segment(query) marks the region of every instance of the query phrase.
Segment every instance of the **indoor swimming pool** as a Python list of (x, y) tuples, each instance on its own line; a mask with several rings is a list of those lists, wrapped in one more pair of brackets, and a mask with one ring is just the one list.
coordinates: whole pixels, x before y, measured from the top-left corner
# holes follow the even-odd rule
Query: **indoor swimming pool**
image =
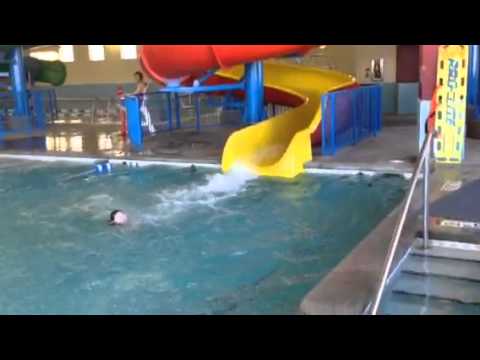
[[(256, 177), (239, 168), (225, 175), (213, 169), (159, 166), (142, 167), (114, 164), (112, 173), (107, 175), (89, 173), (93, 164), (52, 163), (0, 160), (0, 231), (0, 314), (294, 314), (306, 293), (343, 259), (403, 198), (407, 182), (402, 176), (377, 176), (303, 175), (291, 181)], [(109, 213), (115, 209), (122, 209), (129, 215), (130, 223), (124, 227), (108, 226)]]

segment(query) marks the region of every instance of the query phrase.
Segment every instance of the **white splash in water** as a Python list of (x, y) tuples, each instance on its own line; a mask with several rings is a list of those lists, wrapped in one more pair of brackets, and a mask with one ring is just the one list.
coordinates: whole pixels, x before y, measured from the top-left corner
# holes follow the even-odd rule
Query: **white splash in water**
[(243, 167), (237, 166), (232, 169), (231, 171), (226, 174), (216, 174), (211, 176), (207, 184), (198, 188), (199, 191), (206, 193), (225, 193), (236, 194), (244, 188), (247, 182), (258, 177), (252, 173), (247, 169)]
[(243, 256), (247, 254), (248, 252), (249, 251), (241, 250), (239, 251), (237, 251), (232, 254), (232, 256), (238, 257), (239, 256)]
[(156, 205), (154, 213), (148, 214), (143, 216), (143, 220), (148, 223), (154, 223), (159, 220), (163, 220), (194, 206), (206, 206), (214, 208), (217, 202), (233, 197), (240, 193), (247, 187), (247, 183), (257, 177), (245, 168), (238, 166), (225, 174), (215, 174), (207, 177), (207, 184), (199, 186), (192, 186), (172, 192), (168, 189), (156, 194), (160, 202)]
[(163, 273), (159, 272), (146, 273), (140, 272), (132, 272), (130, 273), (122, 274), (117, 276), (114, 280), (113, 287), (116, 291), (129, 291), (141, 289), (147, 289), (152, 292), (161, 293), (172, 289), (171, 285)]

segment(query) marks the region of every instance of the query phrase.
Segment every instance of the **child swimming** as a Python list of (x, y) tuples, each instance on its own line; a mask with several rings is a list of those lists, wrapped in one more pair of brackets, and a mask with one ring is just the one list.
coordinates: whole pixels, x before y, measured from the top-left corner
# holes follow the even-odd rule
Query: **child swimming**
[(111, 212), (110, 217), (109, 224), (112, 225), (123, 225), (127, 224), (128, 221), (128, 217), (126, 213), (121, 210), (115, 210)]

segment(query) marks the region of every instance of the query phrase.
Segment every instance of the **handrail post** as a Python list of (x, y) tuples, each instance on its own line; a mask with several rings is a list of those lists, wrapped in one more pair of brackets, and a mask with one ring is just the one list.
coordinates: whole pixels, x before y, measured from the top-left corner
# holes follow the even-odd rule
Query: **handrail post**
[(129, 96), (125, 98), (124, 102), (126, 109), (127, 118), (128, 134), (131, 143), (135, 150), (143, 150), (143, 132), (141, 124), (141, 115), (139, 99), (137, 96)]
[[(433, 137), (433, 133), (430, 132), (424, 142), (420, 154), (409, 188), (407, 196), (403, 206), (402, 211), (394, 231), (393, 236), (388, 249), (384, 265), (382, 271), (380, 283), (378, 287), (372, 307), (371, 314), (376, 316), (391, 268), (393, 260), (406, 220), (407, 215), (410, 207), (418, 180), (421, 173), (424, 162), (428, 161), (427, 155), (429, 152)], [(428, 182), (428, 176), (424, 181)]]
[(201, 125), (200, 108), (200, 103), (198, 94), (195, 94), (194, 98), (195, 106), (195, 117), (196, 131), (199, 132), (200, 130)]
[(424, 249), (428, 249), (429, 237), (429, 215), (430, 193), (430, 156), (432, 146), (430, 142), (425, 150), (424, 168), (423, 191), (423, 245)]
[(91, 118), (91, 124), (94, 124), (96, 121), (96, 99), (93, 99), (91, 107), (91, 115), (90, 120)]
[(331, 139), (332, 151), (332, 155), (335, 155), (336, 151), (336, 137), (335, 139), (336, 131), (335, 133), (336, 127), (336, 110), (337, 112), (336, 103), (336, 94), (332, 92), (330, 104), (331, 108), (331, 135), (330, 133)]
[(172, 115), (172, 104), (171, 93), (167, 93), (167, 113), (168, 129), (169, 131), (173, 130)]
[(179, 95), (176, 91), (174, 94), (174, 105), (175, 109), (176, 125), (176, 129), (180, 129), (181, 127), (181, 115), (180, 102), (181, 100)]

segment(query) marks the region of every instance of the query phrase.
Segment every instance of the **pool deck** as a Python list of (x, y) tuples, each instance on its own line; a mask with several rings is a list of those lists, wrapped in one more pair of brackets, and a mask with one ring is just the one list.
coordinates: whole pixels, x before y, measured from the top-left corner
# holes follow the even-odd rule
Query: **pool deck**
[[(204, 128), (199, 134), (193, 130), (182, 130), (171, 132), (163, 132), (145, 139), (145, 149), (140, 152), (129, 151), (129, 144), (120, 137), (118, 125), (113, 124), (93, 125), (80, 122), (57, 124), (48, 126), (46, 138), (39, 134), (36, 141), (23, 141), (18, 139), (4, 140), (0, 156), (4, 158), (14, 155), (41, 156), (51, 158), (102, 159), (106, 158), (118, 161), (129, 160), (182, 164), (200, 163), (219, 167), (223, 147), (228, 137), (237, 127), (230, 125), (212, 128)], [(300, 308), (303, 314), (363, 314), (373, 299), (379, 280), (386, 253), (400, 210), (400, 204), (331, 272), (304, 298)], [(310, 170), (318, 170), (346, 172), (368, 172), (395, 174), (412, 174), (418, 151), (416, 118), (405, 116), (386, 116), (383, 122), (383, 130), (377, 137), (364, 140), (355, 146), (341, 150), (335, 156), (329, 157), (315, 155), (313, 160), (305, 167)], [(480, 140), (467, 139), (467, 157), (461, 166), (435, 166), (432, 177), (432, 201), (438, 202), (450, 193), (441, 190), (446, 181), (461, 181), (465, 184), (480, 179)], [(394, 263), (394, 269), (410, 248), (419, 229), (419, 216), (422, 191), (417, 189), (413, 201), (414, 211), (410, 212)]]
[[(304, 298), (300, 307), (303, 314), (316, 315), (356, 315), (365, 314), (372, 302), (378, 288), (388, 248), (403, 205), (403, 202), (395, 209), (344, 259)], [(449, 206), (435, 209), (435, 205), (446, 200), (452, 205), (463, 196), (475, 196), (480, 190), (480, 170), (477, 166), (465, 165), (459, 166), (437, 165), (431, 176), (431, 197), (432, 209), (431, 216), (435, 216), (448, 218)], [(393, 274), (410, 249), (421, 228), (422, 185), (419, 181), (412, 203), (412, 207), (407, 218), (402, 236), (401, 236), (390, 274)], [(470, 207), (457, 206), (457, 212), (458, 219), (468, 219), (473, 214), (478, 215), (478, 210)], [(456, 230), (456, 242), (458, 233), (463, 233), (467, 242), (479, 242), (478, 231), (474, 232), (467, 230)], [(449, 182), (462, 181), (462, 186), (458, 191), (450, 192), (445, 190), (444, 185)], [(437, 239), (441, 233), (448, 238), (449, 229), (437, 227), (435, 236), (431, 233), (431, 237)], [(461, 194), (463, 188), (467, 194)]]
[[(206, 127), (197, 132), (193, 129), (184, 129), (171, 132), (163, 132), (145, 138), (144, 150), (139, 152), (131, 151), (128, 142), (120, 137), (118, 124), (98, 124), (94, 125), (78, 120), (73, 122), (60, 123), (49, 125), (46, 136), (46, 141), (42, 141), (42, 134), (38, 134), (38, 141), (34, 144), (16, 139), (4, 139), (1, 154), (29, 154), (54, 156), (121, 159), (147, 159), (152, 161), (220, 164), (223, 149), (228, 136), (239, 127), (234, 125), (224, 125), (216, 127)], [(375, 138), (366, 139), (355, 146), (342, 149), (334, 156), (326, 157), (318, 154), (319, 149), (314, 149), (314, 160), (305, 166), (309, 169), (342, 170), (347, 171), (370, 171), (386, 173), (407, 173), (412, 171), (417, 151), (415, 118), (387, 116), (384, 120), (384, 127), (381, 133)], [(480, 141), (476, 146), (480, 149)]]
[[(139, 152), (131, 151), (128, 142), (120, 137), (118, 124), (92, 124), (78, 120), (71, 123), (60, 123), (49, 125), (46, 135), (39, 133), (35, 144), (17, 139), (8, 139), (1, 142), (2, 148), (0, 154), (28, 154), (69, 157), (76, 157), (144, 160), (181, 163), (197, 163), (220, 164), (223, 149), (228, 136), (239, 127), (234, 125), (224, 125), (216, 127), (204, 127), (199, 133), (192, 129), (186, 129), (169, 132), (163, 132), (145, 138), (144, 150)], [(384, 118), (382, 132), (376, 137), (367, 139), (354, 146), (342, 149), (333, 156), (323, 156), (319, 154), (320, 149), (314, 149), (313, 161), (305, 165), (307, 169), (316, 169), (354, 171), (370, 171), (382, 173), (407, 173), (412, 172), (418, 151), (416, 119), (411, 116), (395, 116), (391, 115)], [(467, 139), (467, 157), (464, 164), (480, 165), (480, 140)]]

